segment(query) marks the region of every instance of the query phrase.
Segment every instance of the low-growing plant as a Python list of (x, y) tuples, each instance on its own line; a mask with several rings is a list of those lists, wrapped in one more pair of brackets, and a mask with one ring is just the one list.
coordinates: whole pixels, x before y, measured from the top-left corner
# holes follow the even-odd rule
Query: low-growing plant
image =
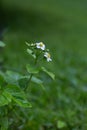
[[(18, 115), (17, 110), (21, 111), (21, 108), (27, 109), (26, 108), (30, 109), (32, 106), (32, 102), (30, 102), (27, 95), (29, 95), (30, 85), (31, 82), (35, 84), (36, 84), (40, 85), (44, 90), (45, 88), (43, 82), (40, 78), (41, 72), (43, 72), (47, 74), (49, 76), (54, 80), (55, 79), (55, 75), (51, 72), (50, 72), (43, 66), (39, 63), (43, 63), (41, 61), (47, 60), (45, 61), (49, 62), (53, 60), (52, 59), (49, 52), (49, 49), (46, 49), (46, 45), (41, 42), (37, 43), (33, 43), (29, 44), (30, 43), (26, 42), (27, 48), (27, 53), (32, 57), (34, 62), (31, 64), (25, 64), (26, 70), (26, 74), (21, 74), (21, 73), (10, 70), (5, 69), (0, 70), (0, 130), (15, 129), (17, 129), (14, 123), (14, 120), (15, 116), (20, 120), (21, 120), (19, 116)], [(2, 42), (0, 42), (0, 47), (4, 47), (6, 45)]]

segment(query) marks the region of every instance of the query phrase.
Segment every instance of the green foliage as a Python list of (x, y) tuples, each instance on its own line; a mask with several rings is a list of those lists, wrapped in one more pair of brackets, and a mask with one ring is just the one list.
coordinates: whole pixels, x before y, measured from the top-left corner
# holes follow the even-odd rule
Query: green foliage
[[(6, 71), (8, 72), (5, 74), (9, 74), (7, 75), (3, 74), (3, 78), (6, 78), (4, 80), (6, 81), (3, 81), (9, 84), (5, 86), (1, 86), (0, 93), (0, 106), (2, 106), (7, 105), (13, 101), (17, 104), (22, 107), (31, 107), (30, 103), (27, 101), (24, 91), (22, 91), (20, 87), (13, 85), (18, 83), (16, 83), (18, 79), (18, 77), (17, 76), (19, 75), (15, 75), (15, 77), (14, 74), (17, 74), (10, 71)], [(14, 76), (14, 77), (13, 79), (12, 76)]]
[(19, 87), (11, 85), (9, 85), (5, 88), (7, 92), (11, 95), (11, 99), (18, 105), (22, 107), (31, 107), (31, 104), (27, 101), (26, 97), (26, 93), (25, 95), (24, 91), (22, 91)]
[(0, 75), (4, 78), (5, 82), (9, 83), (7, 84), (18, 85), (18, 80), (22, 78), (22, 75), (19, 73), (13, 71), (7, 70), (5, 73), (1, 72), (0, 71)]
[(64, 128), (65, 126), (66, 128), (66, 123), (62, 121), (59, 120), (57, 124), (57, 127), (60, 129)]
[(28, 48), (27, 50), (28, 54), (32, 56), (34, 58), (36, 58), (35, 54), (33, 54), (33, 51)]
[[(30, 82), (32, 82), (39, 85), (43, 88), (44, 88), (43, 85), (42, 79), (41, 81), (36, 75), (37, 74), (42, 70), (48, 74), (48, 75), (54, 79), (54, 75), (50, 72), (47, 71), (44, 67), (41, 69), (39, 68), (42, 68), (36, 65), (39, 60), (40, 63), (37, 53), (38, 52), (40, 51), (39, 55), (42, 53), (40, 52), (44, 50), (41, 48), (43, 50), (41, 50), (37, 48), (35, 49), (38, 49), (35, 52), (36, 59), (35, 57), (35, 62), (34, 66), (32, 66), (29, 64), (26, 65), (26, 67), (28, 75), (23, 75), (17, 72), (9, 70), (5, 70), (5, 73), (4, 71), (0, 71), (0, 108), (4, 107), (7, 112), (3, 114), (5, 115), (3, 117), (2, 115), (0, 122), (1, 120), (0, 128), (1, 126), (1, 130), (7, 130), (9, 126), (10, 129), (9, 123), (11, 125), (13, 124), (8, 122), (10, 121), (7, 120), (10, 120), (9, 114), (8, 110), (10, 109), (11, 111), (11, 109), (15, 111), (16, 113), (15, 107), (20, 107), (20, 109), (23, 108), (30, 108), (31, 106), (30, 102), (28, 100), (28, 95), (27, 97), (28, 92), (27, 90), (29, 86)], [(33, 53), (30, 53), (28, 52), (29, 55), (33, 55), (34, 54), (34, 50)], [(30, 48), (32, 52), (32, 46), (30, 45), (31, 48)], [(43, 45), (45, 44), (41, 43), (39, 43)], [(17, 113), (16, 114), (17, 116)]]
[(42, 71), (49, 75), (53, 80), (55, 79), (55, 75), (51, 72), (49, 72), (46, 68), (42, 67), (42, 69), (41, 67)]
[(11, 95), (5, 90), (1, 91), (3, 90), (0, 90), (0, 106), (3, 106), (9, 104), (11, 101)]
[(32, 74), (36, 74), (39, 73), (39, 69), (35, 67), (32, 67), (32, 66), (28, 64), (26, 67), (28, 72), (28, 73)]
[(7, 130), (9, 125), (8, 121), (8, 117), (2, 117), (0, 121), (1, 129), (2, 130)]

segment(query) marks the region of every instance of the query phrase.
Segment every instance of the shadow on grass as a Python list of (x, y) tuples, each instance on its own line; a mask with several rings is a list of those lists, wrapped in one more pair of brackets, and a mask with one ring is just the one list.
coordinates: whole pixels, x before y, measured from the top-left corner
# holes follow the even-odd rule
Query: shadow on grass
[(56, 31), (60, 33), (62, 32), (63, 33), (65, 32), (65, 28), (62, 26), (66, 21), (66, 19), (62, 16), (59, 15), (59, 16), (52, 15), (51, 13), (42, 11), (35, 10), (31, 8), (26, 11), (19, 9), (10, 9), (6, 8), (5, 10), (4, 8), (4, 13), (5, 15), (3, 20), (2, 20), (4, 24), (5, 22), (4, 26), (6, 24), (8, 27), (9, 28), (15, 31), (20, 31), (27, 32), (27, 31), (31, 33), (32, 32), (37, 32), (43, 34), (44, 31), (45, 33), (45, 31), (49, 33), (52, 33), (53, 31), (56, 32)]

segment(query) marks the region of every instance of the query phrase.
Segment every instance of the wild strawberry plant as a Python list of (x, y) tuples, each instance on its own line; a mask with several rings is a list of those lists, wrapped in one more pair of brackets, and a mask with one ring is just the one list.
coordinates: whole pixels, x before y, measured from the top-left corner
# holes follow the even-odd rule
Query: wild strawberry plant
[[(34, 62), (31, 64), (25, 64), (26, 72), (26, 74), (24, 75), (14, 71), (8, 70), (0, 70), (0, 129), (3, 130), (11, 129), (10, 127), (13, 122), (13, 119), (15, 115), (18, 117), (17, 112), (17, 107), (20, 111), (22, 107), (23, 108), (31, 108), (32, 106), (32, 102), (30, 102), (27, 96), (29, 93), (29, 87), (31, 82), (32, 82), (39, 85), (43, 88), (45, 88), (43, 84), (43, 81), (37, 76), (42, 72), (46, 73), (49, 76), (54, 80), (55, 79), (55, 75), (51, 72), (48, 71), (45, 67), (40, 64), (40, 62), (46, 60), (48, 62), (52, 61), (52, 59), (50, 53), (48, 48), (47, 50), (45, 44), (41, 42), (37, 43), (33, 43), (29, 44), (30, 43), (26, 42), (27, 48), (27, 53), (32, 57)], [(2, 42), (0, 42), (0, 47), (4, 47), (6, 45)]]

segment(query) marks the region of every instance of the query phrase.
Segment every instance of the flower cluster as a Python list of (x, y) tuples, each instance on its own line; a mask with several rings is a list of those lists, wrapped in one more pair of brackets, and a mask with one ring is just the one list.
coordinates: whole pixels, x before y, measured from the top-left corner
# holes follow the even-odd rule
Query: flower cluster
[(48, 62), (52, 61), (51, 56), (48, 49), (46, 49), (46, 47), (44, 43), (42, 42), (34, 43), (30, 44), (26, 42), (26, 43), (30, 48), (30, 49), (34, 48), (35, 49), (39, 49), (43, 54), (45, 59), (46, 57), (47, 61)]

